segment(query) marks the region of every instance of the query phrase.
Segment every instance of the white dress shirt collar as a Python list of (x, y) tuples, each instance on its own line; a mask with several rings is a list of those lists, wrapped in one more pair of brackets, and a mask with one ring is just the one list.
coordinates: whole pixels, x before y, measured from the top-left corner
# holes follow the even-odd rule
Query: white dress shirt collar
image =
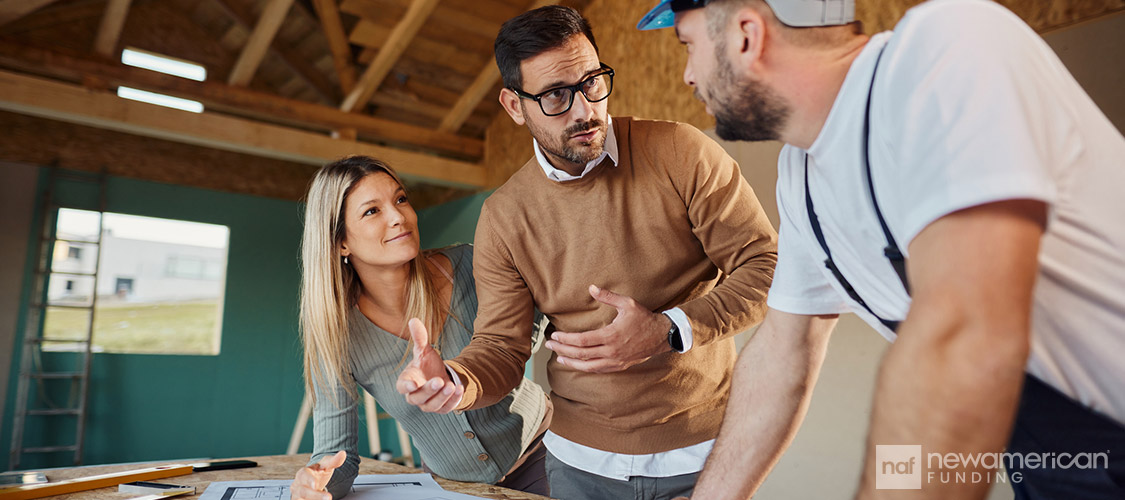
[(591, 161), (587, 163), (582, 173), (578, 176), (574, 176), (560, 169), (555, 168), (547, 159), (539, 146), (538, 142), (533, 138), (533, 147), (536, 159), (541, 167), (549, 178), (554, 181), (559, 182), (574, 180), (582, 178), (603, 160), (607, 155), (615, 167), (618, 162), (618, 146), (615, 135), (611, 117), (607, 114), (607, 127), (606, 136), (603, 153)]

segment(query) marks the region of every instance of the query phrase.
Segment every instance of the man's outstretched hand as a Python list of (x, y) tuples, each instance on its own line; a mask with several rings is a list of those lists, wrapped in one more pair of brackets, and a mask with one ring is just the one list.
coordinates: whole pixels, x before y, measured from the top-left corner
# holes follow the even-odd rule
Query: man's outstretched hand
[(418, 318), (412, 318), (408, 324), (411, 337), (414, 344), (412, 360), (401, 373), (396, 383), (396, 389), (405, 396), (406, 401), (426, 412), (445, 414), (453, 410), (459, 403), (463, 394), (463, 388), (454, 384), (440, 355), (430, 344), (428, 330)]

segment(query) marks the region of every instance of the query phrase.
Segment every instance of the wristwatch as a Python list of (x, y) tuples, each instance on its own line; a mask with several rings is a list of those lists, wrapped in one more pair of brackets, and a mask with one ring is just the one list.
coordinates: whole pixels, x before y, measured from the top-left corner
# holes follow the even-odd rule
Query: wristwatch
[(669, 319), (671, 325), (667, 334), (667, 340), (672, 350), (680, 353), (684, 352), (683, 340), (676, 322), (666, 313), (661, 313)]

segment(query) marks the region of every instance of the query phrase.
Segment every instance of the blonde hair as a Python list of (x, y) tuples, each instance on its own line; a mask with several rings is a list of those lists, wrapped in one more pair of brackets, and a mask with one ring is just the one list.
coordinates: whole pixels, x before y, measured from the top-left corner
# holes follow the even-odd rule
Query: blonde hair
[[(306, 390), (313, 395), (315, 386), (332, 392), (342, 385), (353, 399), (358, 396), (350, 371), (349, 315), (361, 292), (362, 284), (354, 269), (342, 261), (341, 246), (346, 236), (345, 203), (354, 185), (369, 175), (385, 173), (401, 186), (402, 182), (391, 167), (379, 160), (365, 156), (349, 156), (323, 166), (313, 177), (307, 195), (301, 251), (302, 283), (300, 294), (300, 323), (304, 353), (304, 371)], [(406, 318), (419, 317), (430, 331), (432, 345), (440, 345), (440, 326), (445, 312), (431, 274), (423, 261), (427, 257), (421, 251), (409, 264), (409, 276), (406, 288)], [(409, 338), (404, 357), (412, 350), (412, 342)]]

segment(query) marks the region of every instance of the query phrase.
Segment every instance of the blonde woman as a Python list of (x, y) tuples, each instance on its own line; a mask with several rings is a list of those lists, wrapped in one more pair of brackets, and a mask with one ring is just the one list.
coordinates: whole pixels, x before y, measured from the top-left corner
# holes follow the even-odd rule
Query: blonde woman
[[(550, 404), (541, 388), (527, 379), (500, 403), (483, 409), (447, 414), (426, 413), (406, 402), (393, 386), (405, 363), (442, 362), (438, 359), (411, 359), (414, 344), (429, 344), (447, 356), (454, 356), (470, 342), (477, 304), (472, 268), (472, 246), (465, 245), (420, 252), (416, 215), (396, 174), (389, 166), (371, 157), (351, 156), (326, 165), (317, 172), (308, 192), (302, 247), (303, 270), (300, 313), (307, 389), (315, 394), (314, 421), (314, 452), (309, 466), (299, 470), (291, 487), (291, 499), (328, 500), (348, 494), (358, 470), (358, 383), (412, 435), (426, 468), (447, 479), (488, 483), (548, 495), (541, 438), (550, 420)], [(427, 338), (422, 328), (406, 328), (409, 318), (418, 318), (434, 338)], [(412, 340), (410, 330), (419, 332)]]

